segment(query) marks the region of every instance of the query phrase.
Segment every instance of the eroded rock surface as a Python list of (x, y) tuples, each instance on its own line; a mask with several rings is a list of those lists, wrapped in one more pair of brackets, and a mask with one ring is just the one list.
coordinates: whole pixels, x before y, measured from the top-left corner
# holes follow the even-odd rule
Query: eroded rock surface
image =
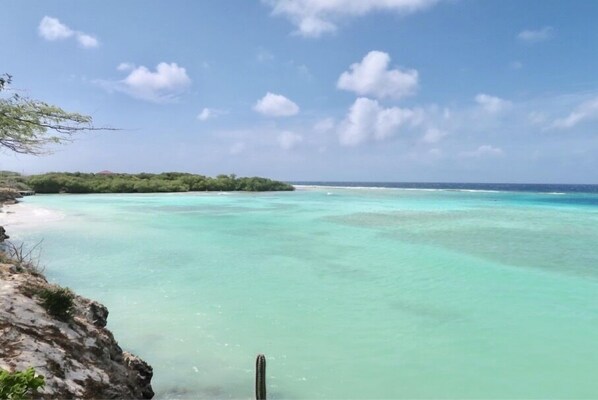
[(151, 386), (152, 368), (146, 362), (128, 352), (123, 352), (110, 331), (105, 328), (108, 311), (104, 306), (96, 302), (79, 296), (75, 296), (73, 319), (67, 323), (50, 316), (41, 305), (37, 294), (45, 288), (52, 286), (40, 275), (23, 272), (9, 264), (0, 264), (0, 368), (12, 371), (34, 367), (37, 372), (45, 377), (46, 386), (34, 397), (44, 399), (69, 398), (98, 399), (151, 399), (154, 394)]
[(4, 242), (5, 240), (10, 238), (6, 233), (5, 228), (1, 226), (0, 227), (0, 243)]

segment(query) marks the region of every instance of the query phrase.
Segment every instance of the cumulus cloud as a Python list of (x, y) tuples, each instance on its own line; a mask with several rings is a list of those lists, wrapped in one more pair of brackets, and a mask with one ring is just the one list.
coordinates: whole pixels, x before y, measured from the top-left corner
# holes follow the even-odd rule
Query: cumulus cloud
[(281, 148), (285, 150), (289, 150), (296, 146), (303, 141), (303, 137), (301, 135), (294, 133), (290, 131), (284, 131), (277, 136), (277, 141)]
[(77, 40), (80, 45), (85, 48), (90, 48), (97, 47), (99, 44), (98, 40), (94, 37), (86, 34), (78, 33), (77, 36)]
[(468, 151), (460, 153), (460, 157), (475, 158), (480, 158), (495, 157), (502, 156), (504, 153), (502, 149), (498, 147), (495, 147), (491, 145), (481, 145), (476, 149), (472, 151)]
[(379, 51), (371, 51), (363, 58), (361, 62), (352, 64), (349, 71), (346, 71), (341, 74), (337, 82), (337, 88), (354, 92), (360, 95), (370, 95), (379, 98), (384, 98), (388, 97), (398, 99), (412, 94), (416, 91), (418, 83), (418, 72), (415, 70), (388, 69), (391, 58), (387, 53)]
[(267, 116), (278, 117), (284, 117), (296, 115), (300, 110), (298, 105), (289, 99), (282, 95), (267, 92), (267, 94), (255, 104), (253, 108), (255, 111)]
[(41, 21), (38, 28), (39, 34), (45, 39), (50, 41), (66, 39), (74, 35), (74, 31), (67, 26), (61, 23), (58, 19), (48, 16), (44, 16)]
[(476, 96), (475, 100), (486, 112), (491, 113), (498, 113), (510, 107), (512, 102), (497, 97), (481, 93)]
[(174, 100), (191, 85), (191, 80), (188, 76), (185, 68), (179, 66), (175, 63), (169, 63), (161, 62), (156, 67), (155, 72), (144, 66), (134, 67), (134, 65), (129, 63), (121, 63), (116, 69), (123, 71), (130, 70), (129, 74), (123, 79), (118, 81), (95, 81), (109, 91), (119, 91), (138, 99), (159, 103), (169, 102)]
[(262, 0), (262, 2), (272, 7), (272, 14), (286, 16), (297, 28), (296, 33), (305, 37), (318, 37), (325, 33), (336, 32), (339, 20), (351, 17), (358, 17), (374, 12), (388, 11), (403, 15), (409, 14), (427, 9), (441, 0)]
[(554, 29), (551, 27), (544, 27), (537, 30), (524, 30), (517, 35), (518, 39), (526, 43), (531, 44), (541, 42), (550, 39), (554, 36)]
[(99, 41), (93, 36), (80, 31), (76, 31), (70, 28), (66, 25), (62, 23), (56, 18), (44, 16), (40, 22), (38, 29), (39, 35), (43, 38), (49, 41), (63, 40), (74, 37), (81, 46), (85, 48), (91, 48), (99, 46)]
[(400, 128), (419, 125), (423, 119), (423, 111), (418, 109), (409, 109), (396, 107), (386, 108), (381, 107), (376, 100), (361, 97), (357, 99), (351, 107), (345, 119), (339, 126), (339, 140), (342, 145), (353, 146), (372, 140), (383, 140), (397, 134)]
[(202, 121), (206, 121), (209, 119), (211, 119), (227, 114), (227, 111), (213, 108), (207, 108), (207, 107), (202, 109), (202, 111), (198, 114), (197, 118)]
[(573, 111), (569, 115), (565, 117), (554, 120), (550, 127), (556, 129), (567, 129), (572, 128), (582, 122), (589, 120), (598, 119), (598, 96), (581, 104)]

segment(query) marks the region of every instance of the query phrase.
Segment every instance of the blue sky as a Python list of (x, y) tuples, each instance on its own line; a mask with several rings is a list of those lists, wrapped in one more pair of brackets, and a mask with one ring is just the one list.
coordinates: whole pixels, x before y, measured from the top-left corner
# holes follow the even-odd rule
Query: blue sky
[(598, 183), (598, 1), (432, 0), (346, 0), (98, 1), (20, 1), (4, 2), (0, 38), (2, 49), (2, 71), (13, 75), (13, 88), (31, 97), (93, 116), (95, 125), (117, 127), (123, 130), (80, 134), (74, 143), (56, 149), (52, 156), (30, 157), (2, 153), (0, 168), (32, 173), (52, 170), (141, 172), (184, 171), (212, 175), (223, 173), (265, 176), (288, 180), (524, 182)]

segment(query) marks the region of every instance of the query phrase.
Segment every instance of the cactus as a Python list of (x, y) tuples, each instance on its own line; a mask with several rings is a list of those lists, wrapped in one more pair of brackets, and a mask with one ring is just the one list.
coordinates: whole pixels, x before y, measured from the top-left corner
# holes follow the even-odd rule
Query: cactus
[(256, 400), (266, 400), (266, 357), (262, 354), (257, 355), (256, 364)]

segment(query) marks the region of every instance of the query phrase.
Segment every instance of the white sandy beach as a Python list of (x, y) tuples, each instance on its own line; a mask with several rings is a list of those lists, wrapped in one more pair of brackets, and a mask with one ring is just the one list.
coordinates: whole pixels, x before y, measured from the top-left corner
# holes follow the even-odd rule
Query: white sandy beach
[(3, 226), (9, 233), (12, 231), (11, 227), (18, 227), (19, 229), (39, 226), (41, 224), (59, 221), (65, 218), (64, 214), (58, 211), (46, 208), (40, 207), (25, 203), (16, 203), (18, 204), (3, 205), (0, 211), (0, 226)]

